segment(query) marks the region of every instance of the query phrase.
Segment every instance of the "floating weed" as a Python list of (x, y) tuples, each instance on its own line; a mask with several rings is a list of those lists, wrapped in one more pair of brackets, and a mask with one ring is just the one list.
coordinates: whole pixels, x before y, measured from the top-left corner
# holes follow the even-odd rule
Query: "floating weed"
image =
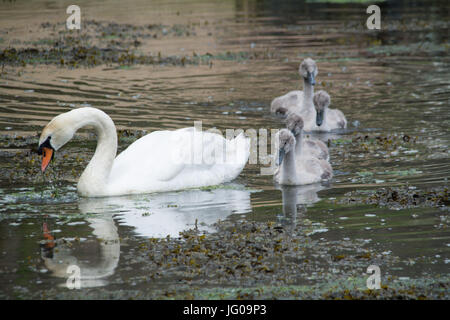
[(329, 141), (329, 146), (330, 144), (333, 145), (343, 145), (347, 144), (352, 143), (352, 140), (351, 139), (347, 139), (339, 138), (340, 139), (336, 139)]
[(72, 225), (74, 226), (80, 224), (85, 223), (85, 221), (81, 221), (91, 218), (97, 218), (101, 216), (99, 214), (90, 212), (86, 213), (69, 213), (65, 212), (57, 216), (59, 217), (57, 224), (60, 225)]
[(356, 152), (364, 152), (375, 153), (381, 151), (397, 151), (402, 148), (406, 150), (417, 144), (418, 140), (418, 137), (412, 137), (406, 134), (377, 134), (357, 134), (351, 139), (337, 139), (329, 141), (329, 145), (351, 145), (352, 149)]
[(366, 51), (375, 55), (381, 56), (385, 56), (396, 55), (396, 56), (403, 55), (431, 54), (433, 53), (439, 55), (445, 54), (449, 50), (445, 46), (445, 44), (436, 44), (431, 42), (425, 41), (426, 42), (414, 43), (406, 45), (393, 45), (373, 46), (367, 47)]
[[(299, 299), (414, 299), (437, 298), (444, 299), (448, 297), (448, 277), (432, 278), (422, 277), (418, 280), (382, 274), (381, 290), (369, 290), (366, 286), (368, 264), (381, 264), (391, 270), (399, 260), (392, 254), (385, 254), (376, 250), (372, 247), (366, 248), (364, 239), (341, 240), (315, 239), (304, 234), (302, 225), (298, 225), (292, 233), (275, 223), (238, 221), (226, 221), (216, 225), (218, 233), (204, 233), (194, 229), (182, 232), (179, 238), (156, 238), (140, 239), (134, 247), (139, 251), (121, 255), (121, 260), (126, 269), (133, 270), (132, 276), (115, 276), (114, 282), (121, 285), (121, 291), (114, 286), (85, 291), (49, 289), (47, 293), (49, 297), (72, 298), (82, 295), (84, 299), (105, 297), (119, 299), (131, 298), (164, 299), (211, 299), (215, 298), (250, 299)], [(166, 286), (147, 287), (148, 283), (166, 283), (171, 282)], [(135, 284), (143, 285), (138, 292), (133, 288)], [(21, 296), (23, 297), (35, 295), (33, 291)], [(137, 263), (140, 268), (132, 268)]]
[[(11, 46), (0, 51), (0, 59), (4, 64), (22, 66), (40, 64), (54, 64), (62, 67), (75, 68), (83, 66), (92, 67), (104, 64), (112, 66), (113, 65), (120, 69), (130, 69), (132, 65), (140, 64), (153, 65), (164, 65), (168, 64), (178, 66), (206, 64), (212, 67), (212, 60), (220, 60), (240, 62), (250, 60), (270, 59), (276, 56), (276, 52), (268, 49), (232, 52), (231, 51), (199, 54), (195, 52), (191, 55), (176, 55), (166, 56), (160, 52), (154, 54), (135, 50), (147, 41), (169, 36), (182, 37), (189, 37), (196, 36), (195, 24), (175, 24), (171, 26), (159, 24), (143, 25), (121, 24), (91, 20), (83, 21), (82, 30), (76, 33), (66, 30), (64, 24), (40, 25), (43, 30), (51, 28), (58, 30), (58, 33), (50, 33), (49, 37), (35, 40), (22, 42), (20, 47), (16, 48)], [(18, 44), (17, 40), (9, 42), (13, 44)], [(27, 45), (33, 45), (29, 48), (23, 47)]]
[(373, 172), (365, 171), (361, 171), (363, 172), (357, 172), (358, 175), (362, 177), (371, 177), (373, 176)]
[(378, 172), (378, 174), (394, 175), (399, 176), (406, 176), (420, 174), (423, 172), (412, 167), (412, 169), (406, 170), (396, 170), (390, 171)]
[(230, 190), (250, 190), (256, 192), (260, 190), (255, 190), (251, 188), (244, 187), (240, 185), (234, 184), (221, 184), (223, 185), (218, 185), (208, 186), (197, 188), (192, 188), (194, 189), (198, 189), (204, 191), (211, 191), (219, 189)]
[[(363, 182), (367, 183), (371, 183), (371, 182), (379, 184), (380, 183), (384, 183), (385, 181), (386, 180), (382, 179), (375, 178), (375, 174), (374, 172), (366, 171), (361, 171), (356, 173), (358, 177), (351, 180), (352, 182), (356, 182), (360, 180)], [(376, 174), (381, 175), (392, 176), (403, 177), (413, 175), (421, 174), (423, 172), (412, 167), (412, 169), (404, 170), (389, 170), (381, 172), (376, 172)], [(396, 181), (396, 179), (389, 179), (389, 181)]]
[[(53, 203), (70, 202), (76, 200), (76, 194), (73, 188), (69, 186), (61, 186), (57, 188), (44, 189), (42, 188), (31, 188), (24, 190), (15, 191), (11, 191), (4, 195), (3, 199), (0, 203), (8, 203), (8, 206), (14, 203), (19, 204)], [(59, 188), (61, 188), (61, 190), (57, 192), (54, 191)]]
[(345, 194), (345, 198), (338, 201), (338, 203), (347, 204), (347, 203), (356, 204), (360, 203), (371, 204), (375, 204), (379, 206), (386, 206), (392, 209), (399, 209), (419, 207), (449, 207), (450, 203), (448, 187), (438, 187), (427, 190), (423, 190), (406, 187), (381, 188), (368, 192), (352, 191)]

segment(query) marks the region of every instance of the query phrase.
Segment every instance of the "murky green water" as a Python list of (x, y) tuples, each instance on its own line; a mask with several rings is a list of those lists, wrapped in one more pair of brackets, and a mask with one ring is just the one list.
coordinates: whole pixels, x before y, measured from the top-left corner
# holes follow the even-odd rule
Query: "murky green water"
[[(447, 275), (449, 270), (450, 242), (448, 207), (420, 207), (395, 210), (368, 204), (343, 204), (346, 192), (399, 186), (421, 189), (447, 186), (450, 173), (449, 152), (449, 116), (450, 80), (449, 75), (448, 2), (418, 2), (413, 6), (391, 3), (382, 5), (382, 31), (369, 31), (364, 27), (366, 16), (364, 5), (265, 1), (237, 1), (165, 3), (137, 1), (127, 2), (126, 11), (120, 1), (108, 1), (100, 7), (81, 0), (82, 19), (133, 25), (162, 24), (169, 30), (176, 24), (181, 32), (158, 33), (157, 37), (136, 37), (143, 43), (137, 48), (139, 52), (181, 57), (208, 53), (215, 57), (206, 63), (179, 65), (133, 65), (119, 68), (116, 64), (71, 69), (52, 64), (4, 65), (0, 82), (0, 173), (0, 271), (1, 297), (26, 297), (65, 284), (67, 265), (79, 264), (89, 277), (82, 286), (115, 288), (119, 285), (134, 287), (126, 280), (136, 267), (128, 262), (142, 237), (175, 237), (181, 231), (192, 227), (214, 233), (212, 224), (220, 220), (274, 221), (288, 227), (307, 221), (317, 226), (312, 238), (326, 240), (361, 239), (381, 253), (398, 258), (395, 266), (380, 266), (382, 273), (417, 279)], [(59, 152), (45, 179), (39, 171), (39, 158), (29, 151), (37, 146), (37, 134), (53, 116), (76, 107), (92, 105), (110, 114), (119, 129), (139, 133), (193, 126), (193, 121), (202, 120), (204, 128), (281, 129), (281, 120), (269, 114), (270, 101), (275, 97), (302, 86), (297, 73), (299, 62), (308, 55), (316, 59), (319, 69), (317, 89), (329, 91), (333, 107), (341, 109), (349, 121), (349, 128), (345, 133), (319, 136), (329, 143), (335, 177), (330, 185), (307, 186), (286, 190), (274, 185), (272, 177), (260, 175), (260, 165), (248, 165), (236, 181), (221, 188), (103, 199), (82, 199), (76, 195), (76, 179), (95, 149), (95, 138), (86, 130)], [(0, 49), (39, 46), (58, 34), (40, 24), (65, 22), (67, 4), (53, 1), (24, 3), (17, 1), (0, 3)], [(41, 246), (44, 223), (58, 240), (66, 240), (56, 250)], [(136, 138), (122, 131), (118, 149), (122, 150)]]

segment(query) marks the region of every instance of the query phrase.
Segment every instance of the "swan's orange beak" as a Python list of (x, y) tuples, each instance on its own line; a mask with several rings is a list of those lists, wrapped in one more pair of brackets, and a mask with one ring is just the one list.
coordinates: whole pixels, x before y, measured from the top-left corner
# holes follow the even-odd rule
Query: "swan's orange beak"
[(41, 167), (42, 172), (44, 172), (49, 164), (52, 158), (53, 154), (53, 149), (45, 147), (42, 148), (43, 157)]

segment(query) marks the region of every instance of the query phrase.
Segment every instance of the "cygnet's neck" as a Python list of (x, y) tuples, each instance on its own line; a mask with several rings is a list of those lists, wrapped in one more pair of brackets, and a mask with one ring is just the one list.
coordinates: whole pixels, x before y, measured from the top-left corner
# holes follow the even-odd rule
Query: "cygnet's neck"
[(291, 151), (287, 152), (282, 163), (283, 170), (282, 171), (281, 181), (284, 182), (288, 182), (292, 183), (292, 182), (297, 180), (296, 168), (295, 153), (295, 149), (294, 147)]
[(303, 90), (304, 94), (303, 99), (303, 109), (306, 110), (306, 109), (313, 113), (314, 109), (313, 101), (314, 91), (314, 86), (312, 85), (304, 78)]
[(321, 130), (327, 130), (328, 128), (328, 122), (330, 122), (326, 119), (328, 118), (327, 113), (328, 113), (328, 109), (326, 106), (323, 110), (322, 123), (320, 127), (321, 128), (323, 129)]
[(296, 144), (295, 147), (295, 151), (296, 155), (300, 155), (301, 154), (302, 138), (302, 132), (301, 132), (295, 135)]

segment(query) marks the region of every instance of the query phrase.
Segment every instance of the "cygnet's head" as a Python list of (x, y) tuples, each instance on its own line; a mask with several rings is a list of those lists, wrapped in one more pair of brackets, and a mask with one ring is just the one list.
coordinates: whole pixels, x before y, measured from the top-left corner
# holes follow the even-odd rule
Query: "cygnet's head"
[(311, 85), (315, 85), (315, 78), (318, 74), (318, 69), (316, 63), (313, 59), (309, 58), (307, 58), (301, 62), (299, 69), (299, 74)]
[(295, 113), (291, 113), (287, 116), (286, 121), (286, 126), (289, 131), (291, 131), (294, 136), (300, 135), (303, 129), (304, 125), (304, 123), (302, 117)]
[(313, 102), (316, 112), (316, 122), (317, 126), (321, 126), (323, 122), (325, 109), (330, 105), (331, 100), (329, 95), (326, 91), (322, 90), (319, 90), (319, 91), (315, 93), (313, 98)]
[(285, 155), (286, 154), (295, 149), (295, 138), (291, 131), (287, 129), (281, 129), (278, 134), (279, 144), (279, 151), (278, 164), (281, 165)]

